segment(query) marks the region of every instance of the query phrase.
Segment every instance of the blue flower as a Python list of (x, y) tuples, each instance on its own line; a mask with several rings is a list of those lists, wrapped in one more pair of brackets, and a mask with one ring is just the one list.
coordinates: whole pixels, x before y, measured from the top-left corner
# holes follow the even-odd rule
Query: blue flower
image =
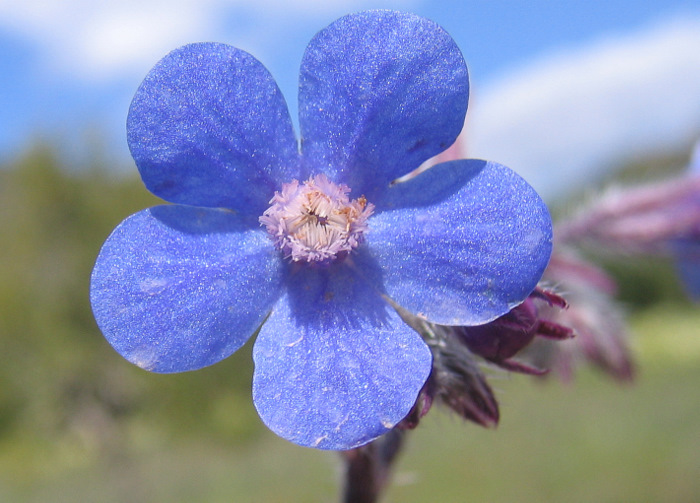
[(431, 353), (421, 337), (401, 319), (388, 300), (437, 324), (478, 325), (501, 316), (529, 296), (543, 272), (551, 252), (551, 223), (547, 209), (533, 189), (505, 166), (471, 159), (440, 164), (403, 183), (393, 181), (451, 145), (462, 128), (468, 100), (468, 74), (462, 55), (449, 35), (431, 21), (409, 14), (375, 10), (343, 17), (316, 35), (303, 56), (299, 89), (300, 141), (296, 140), (286, 104), (269, 72), (247, 52), (217, 43), (191, 44), (171, 52), (152, 69), (136, 93), (129, 112), (127, 127), (129, 147), (147, 188), (172, 204), (146, 209), (127, 218), (113, 231), (101, 250), (92, 275), (91, 300), (97, 323), (111, 345), (130, 362), (151, 371), (165, 373), (198, 369), (220, 361), (241, 347), (255, 331), (253, 400), (262, 419), (276, 434), (301, 445), (327, 449), (350, 449), (373, 440), (399, 423), (412, 407), (431, 370)]
[(700, 301), (700, 140), (695, 144), (685, 178), (687, 186), (694, 187), (694, 191), (682, 210), (687, 214), (693, 215), (694, 219), (690, 221), (689, 230), (682, 238), (677, 240), (672, 244), (673, 252), (676, 257), (676, 266), (689, 296), (696, 301)]

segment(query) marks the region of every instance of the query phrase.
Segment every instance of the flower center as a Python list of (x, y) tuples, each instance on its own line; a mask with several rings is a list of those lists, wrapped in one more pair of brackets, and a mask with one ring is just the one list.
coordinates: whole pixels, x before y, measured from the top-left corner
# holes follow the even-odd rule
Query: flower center
[(264, 225), (278, 248), (292, 261), (329, 262), (346, 255), (363, 241), (363, 234), (367, 229), (367, 220), (375, 208), (362, 196), (354, 200), (349, 199), (350, 188), (343, 184), (337, 185), (329, 181), (325, 175), (321, 174), (313, 177), (301, 184), (296, 180), (283, 185), (281, 191), (276, 192), (270, 202), (270, 206), (258, 220)]

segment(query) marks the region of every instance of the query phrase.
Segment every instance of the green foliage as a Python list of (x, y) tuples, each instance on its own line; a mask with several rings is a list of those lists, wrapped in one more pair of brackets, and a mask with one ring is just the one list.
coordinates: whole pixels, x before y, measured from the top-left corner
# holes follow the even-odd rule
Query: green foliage
[(690, 302), (686, 296), (680, 281), (677, 276), (675, 266), (671, 258), (644, 257), (631, 260), (623, 258), (609, 258), (596, 260), (615, 278), (618, 285), (617, 299), (629, 308), (636, 311), (649, 308), (657, 304), (672, 301), (682, 304)]
[(68, 171), (47, 147), (37, 147), (15, 162), (0, 169), (0, 234), (3, 240), (0, 249), (0, 352), (4, 360), (0, 370), (0, 445), (25, 438), (45, 454), (60, 446), (80, 450), (124, 449), (145, 439), (164, 442), (176, 436), (198, 435), (205, 431), (224, 441), (239, 441), (259, 426), (250, 402), (250, 377), (253, 368), (248, 350), (210, 369), (184, 375), (164, 376), (145, 372), (124, 361), (102, 337), (92, 317), (89, 302), (89, 276), (99, 248), (112, 229), (130, 213), (161, 202), (149, 193), (136, 177), (114, 177), (114, 173), (130, 171), (93, 166)]
[[(108, 346), (94, 323), (88, 300), (89, 277), (94, 260), (108, 233), (128, 214), (162, 202), (149, 194), (136, 177), (114, 176), (136, 170), (105, 166), (101, 162), (68, 171), (49, 147), (37, 147), (0, 171), (0, 355), (0, 500), (45, 501), (293, 501), (328, 500), (335, 491), (331, 455), (300, 449), (277, 438), (261, 426), (250, 399), (250, 344), (222, 363), (196, 372), (166, 376), (149, 373), (128, 364)], [(698, 438), (698, 422), (677, 419), (698, 417), (697, 372), (688, 368), (675, 371), (668, 361), (654, 370), (662, 377), (627, 395), (612, 385), (584, 378), (581, 387), (533, 389), (528, 378), (518, 377), (500, 387), (504, 419), (500, 432), (493, 434), (437, 416), (417, 432), (387, 500), (392, 501), (464, 500), (517, 501), (566, 500), (573, 492), (580, 495), (578, 501), (642, 499), (649, 493), (663, 499), (665, 487), (673, 487), (678, 501), (700, 489), (689, 474), (697, 471), (697, 442), (684, 448), (687, 438)], [(658, 337), (645, 348), (667, 347), (663, 332), (679, 333), (676, 352), (683, 355), (697, 323), (686, 302), (669, 305), (660, 302), (682, 297), (670, 263), (661, 262), (633, 263), (606, 263), (620, 281), (622, 298), (630, 305), (645, 308), (639, 328), (649, 327)], [(671, 459), (675, 472), (664, 468), (663, 461)], [(619, 476), (605, 478), (612, 470)]]
[[(642, 374), (634, 385), (618, 386), (592, 370), (579, 372), (575, 382), (564, 385), (548, 377), (545, 381), (521, 375), (493, 377), (502, 408), (502, 422), (497, 430), (485, 430), (433, 410), (409, 437), (384, 501), (388, 503), (485, 501), (490, 503), (507, 502), (694, 502), (700, 492), (700, 456), (700, 394), (696, 393), (700, 376), (700, 345), (695, 343), (694, 352), (684, 351), (680, 360), (675, 351), (658, 355), (657, 348), (668, 348), (668, 333), (678, 341), (697, 339), (698, 309), (660, 306), (633, 319), (633, 330), (639, 335)], [(123, 502), (214, 503), (223, 502), (252, 503), (325, 502), (336, 501), (340, 464), (336, 454), (297, 447), (264, 431), (254, 443), (228, 448), (206, 435), (167, 444), (149, 445), (116, 460), (100, 458), (97, 463), (63, 466), (20, 483), (16, 476), (8, 483), (1, 483), (9, 468), (0, 464), (0, 501), (69, 503), (77, 501)]]

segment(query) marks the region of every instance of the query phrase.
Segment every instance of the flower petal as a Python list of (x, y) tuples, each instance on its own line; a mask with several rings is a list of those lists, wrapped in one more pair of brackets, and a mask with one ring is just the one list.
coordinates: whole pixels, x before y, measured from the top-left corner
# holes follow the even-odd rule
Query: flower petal
[(372, 202), (374, 195), (385, 190), (390, 181), (412, 170), (453, 143), (463, 126), (469, 91), (467, 68), (460, 51), (450, 36), (432, 21), (410, 14), (388, 11), (369, 11), (343, 17), (316, 35), (307, 48), (301, 66), (299, 102), (302, 154), (308, 165), (351, 187), (355, 195), (363, 194)]
[(418, 182), (413, 182), (417, 177), (410, 178), (404, 182), (392, 184), (388, 190), (371, 201), (375, 206), (375, 213), (386, 210), (393, 210), (406, 207), (413, 208), (433, 206), (457, 194), (463, 186), (473, 179), (475, 170), (478, 170), (478, 165), (471, 169), (456, 169), (449, 161), (434, 166), (418, 175)]
[(700, 301), (700, 235), (693, 238), (678, 239), (670, 243), (671, 250), (676, 259), (676, 268), (689, 296), (694, 300)]
[(121, 223), (106, 241), (97, 259), (91, 282), (91, 302), (97, 323), (110, 344), (129, 361), (150, 371), (166, 373), (192, 370), (213, 364), (228, 356), (245, 343), (263, 321), (281, 291), (283, 265), (269, 238), (261, 230), (242, 225), (240, 219), (231, 212), (182, 206), (159, 206), (136, 213)]
[(692, 174), (700, 174), (700, 141), (695, 143), (690, 159), (689, 164), (687, 171)]
[(364, 444), (387, 432), (408, 414), (431, 370), (431, 353), (419, 335), (404, 323), (379, 295), (344, 264), (337, 264), (328, 269), (302, 269), (290, 280), (288, 292), (276, 306), (260, 332), (254, 347), (255, 371), (253, 385), (253, 399), (261, 418), (269, 428), (282, 437), (301, 445), (323, 449), (350, 449)]
[(171, 202), (198, 206), (230, 208), (248, 214), (261, 215), (275, 190), (299, 174), (297, 146), (286, 103), (272, 77), (262, 64), (246, 52), (224, 44), (199, 43), (185, 46), (170, 53), (153, 68), (137, 91), (130, 108), (127, 123), (129, 147), (147, 187), (155, 194)]
[[(523, 301), (536, 285), (548, 262), (551, 252), (551, 220), (546, 206), (534, 190), (521, 178), (509, 169), (496, 163), (476, 160), (446, 162), (431, 168), (440, 171), (465, 170), (472, 174), (469, 181), (457, 192), (430, 206), (385, 211), (370, 218), (366, 252), (356, 254), (354, 260), (360, 264), (370, 258), (379, 265), (379, 269), (364, 267), (376, 284), (382, 284), (388, 296), (412, 313), (423, 315), (431, 322), (447, 325), (478, 325), (495, 319)], [(392, 188), (410, 194), (423, 187), (422, 174)]]

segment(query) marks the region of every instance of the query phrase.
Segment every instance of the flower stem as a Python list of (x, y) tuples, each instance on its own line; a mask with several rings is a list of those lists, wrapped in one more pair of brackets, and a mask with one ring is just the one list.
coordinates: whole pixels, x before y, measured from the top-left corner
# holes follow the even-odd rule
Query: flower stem
[(341, 453), (346, 464), (345, 483), (341, 503), (377, 503), (383, 490), (388, 483), (391, 467), (402, 447), (404, 438), (404, 430), (392, 429), (388, 433), (374, 441), (358, 448), (347, 451)]

